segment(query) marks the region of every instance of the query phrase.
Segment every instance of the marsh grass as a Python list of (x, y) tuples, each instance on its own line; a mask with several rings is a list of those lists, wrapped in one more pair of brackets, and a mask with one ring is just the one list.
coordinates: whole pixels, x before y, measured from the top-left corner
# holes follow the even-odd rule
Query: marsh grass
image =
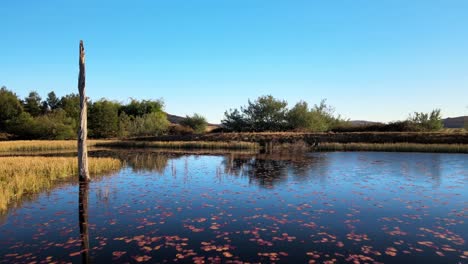
[(173, 149), (229, 149), (233, 150), (252, 149), (258, 149), (260, 144), (252, 142), (232, 141), (223, 142), (217, 141), (112, 141), (110, 142), (103, 142), (95, 144), (95, 146), (102, 147), (111, 147), (134, 148), (150, 148)]
[[(36, 157), (30, 156), (28, 157), (0, 157), (0, 213), (6, 210), (10, 203), (20, 200), (23, 196), (36, 193), (43, 190), (47, 190), (54, 186), (54, 182), (58, 180), (71, 178), (77, 175), (78, 169), (77, 158), (73, 157)], [(111, 158), (89, 158), (89, 170), (93, 176), (118, 170), (122, 165), (120, 160)]]
[(314, 150), (321, 151), (374, 151), (397, 152), (426, 152), (449, 153), (468, 153), (468, 145), (464, 144), (428, 144), (406, 143), (385, 143), (381, 144), (375, 143), (322, 143)]
[[(32, 151), (40, 151), (63, 150), (73, 150), (77, 149), (77, 140), (20, 140), (18, 141), (0, 141), (0, 152), (9, 152)], [(91, 147), (104, 142), (109, 142), (111, 141), (99, 140), (89, 140), (87, 145)]]

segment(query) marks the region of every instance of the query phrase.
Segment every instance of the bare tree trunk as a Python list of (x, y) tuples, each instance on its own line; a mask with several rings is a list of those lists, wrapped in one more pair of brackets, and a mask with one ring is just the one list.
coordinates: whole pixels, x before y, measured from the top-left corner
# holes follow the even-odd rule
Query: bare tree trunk
[(85, 182), (90, 180), (88, 165), (87, 140), (87, 100), (85, 92), (85, 55), (83, 41), (80, 41), (79, 54), (79, 72), (78, 87), (80, 98), (80, 124), (78, 134), (78, 158), (79, 174), (79, 178), (80, 182)]

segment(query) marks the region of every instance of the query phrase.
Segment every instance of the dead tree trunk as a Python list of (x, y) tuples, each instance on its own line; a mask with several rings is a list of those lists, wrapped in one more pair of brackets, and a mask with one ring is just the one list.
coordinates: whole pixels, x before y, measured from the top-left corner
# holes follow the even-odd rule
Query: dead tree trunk
[(79, 54), (79, 70), (78, 87), (80, 98), (80, 122), (78, 134), (78, 154), (79, 178), (80, 182), (86, 182), (90, 180), (88, 165), (87, 140), (87, 98), (85, 92), (85, 55), (83, 41), (80, 41)]

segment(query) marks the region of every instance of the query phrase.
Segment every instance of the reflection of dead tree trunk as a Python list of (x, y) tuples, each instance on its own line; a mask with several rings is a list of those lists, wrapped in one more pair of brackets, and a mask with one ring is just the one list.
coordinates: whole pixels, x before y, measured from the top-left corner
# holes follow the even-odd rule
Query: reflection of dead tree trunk
[(90, 256), (89, 247), (88, 221), (88, 202), (89, 182), (83, 182), (79, 184), (79, 224), (81, 243), (82, 251), (81, 252), (82, 259), (82, 263), (89, 263), (89, 254)]
[(90, 179), (88, 168), (87, 138), (87, 100), (85, 92), (85, 57), (83, 41), (80, 41), (79, 54), (79, 72), (78, 87), (80, 98), (80, 124), (78, 134), (78, 154), (79, 178), (80, 182), (84, 182)]

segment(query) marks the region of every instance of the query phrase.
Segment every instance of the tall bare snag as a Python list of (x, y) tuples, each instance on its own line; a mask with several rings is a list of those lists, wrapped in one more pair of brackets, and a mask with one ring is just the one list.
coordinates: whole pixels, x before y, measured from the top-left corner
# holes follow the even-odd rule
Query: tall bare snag
[(86, 182), (90, 180), (88, 165), (87, 139), (87, 98), (85, 92), (85, 55), (83, 42), (81, 39), (79, 49), (79, 70), (78, 87), (80, 98), (80, 123), (78, 133), (78, 158), (79, 174), (79, 178), (80, 182)]

